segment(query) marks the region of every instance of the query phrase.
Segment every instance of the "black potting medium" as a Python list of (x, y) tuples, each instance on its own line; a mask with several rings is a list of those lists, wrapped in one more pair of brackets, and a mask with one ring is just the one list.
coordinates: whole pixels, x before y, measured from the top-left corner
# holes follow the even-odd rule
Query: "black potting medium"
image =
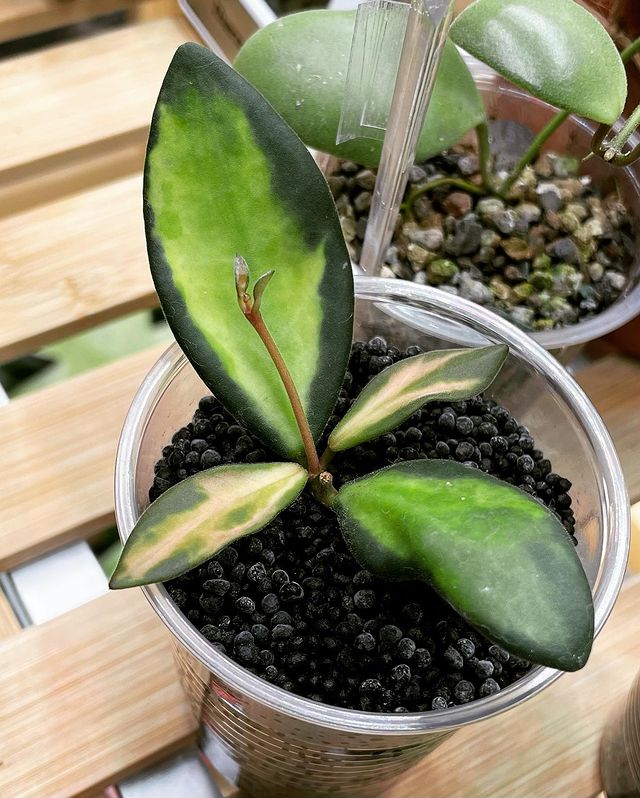
[[(375, 711), (411, 712), (440, 709), (492, 694), (524, 676), (531, 664), (506, 652), (475, 631), (423, 583), (385, 583), (360, 568), (347, 549), (333, 514), (306, 491), (267, 528), (230, 546), (203, 565), (166, 585), (174, 602), (213, 645), (252, 672), (278, 686), (308, 698), (343, 707)], [(535, 495), (556, 512), (571, 536), (575, 529), (568, 481), (555, 473), (525, 427), (493, 401), (478, 397), (465, 402), (428, 404), (393, 433), (337, 456), (331, 465), (336, 485), (397, 461), (424, 458), (453, 459), (484, 470)], [(221, 463), (259, 462), (275, 458), (210, 395), (202, 399), (191, 423), (176, 432), (155, 468), (156, 476), (149, 495), (151, 499), (190, 474)], [(332, 428), (371, 377), (395, 361), (421, 351), (415, 346), (401, 354), (380, 338), (354, 344), (345, 383), (328, 429)]]

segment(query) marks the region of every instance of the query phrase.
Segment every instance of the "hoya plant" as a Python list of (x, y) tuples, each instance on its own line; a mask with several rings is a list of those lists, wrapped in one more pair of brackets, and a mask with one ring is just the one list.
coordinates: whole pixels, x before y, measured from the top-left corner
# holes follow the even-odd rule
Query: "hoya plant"
[[(543, 664), (572, 671), (586, 663), (593, 637), (593, 609), (590, 588), (569, 536), (553, 513), (531, 496), (476, 469), (444, 460), (404, 461), (351, 482), (341, 480), (332, 456), (393, 430), (429, 400), (460, 400), (482, 392), (492, 383), (508, 353), (505, 346), (435, 351), (406, 358), (376, 375), (333, 429), (325, 432), (345, 375), (353, 335), (354, 289), (348, 255), (329, 188), (306, 147), (254, 87), (205, 48), (186, 43), (177, 51), (163, 84), (153, 118), (145, 168), (144, 209), (151, 270), (164, 312), (182, 349), (206, 384), (240, 422), (262, 439), (272, 456), (269, 462), (217, 466), (185, 479), (167, 490), (143, 512), (128, 539), (110, 583), (113, 589), (168, 580), (194, 568), (234, 541), (262, 529), (305, 490), (333, 511), (347, 543), (359, 564), (386, 580), (418, 580), (430, 585), (479, 630), (514, 653)], [(317, 442), (329, 431), (327, 447), (320, 453)]]
[[(448, 177), (444, 180), (475, 194), (507, 194), (522, 172), (571, 113), (603, 124), (594, 141), (594, 152), (621, 165), (639, 154), (623, 152), (625, 144), (640, 121), (640, 111), (633, 115), (613, 141), (605, 141), (610, 126), (619, 118), (625, 104), (627, 86), (624, 63), (640, 50), (640, 39), (620, 55), (607, 32), (591, 13), (572, 0), (476, 0), (454, 20), (416, 152), (419, 163), (456, 144), (467, 132), (476, 129), (482, 184)], [(277, 21), (254, 34), (242, 47), (235, 62), (235, 68), (256, 86), (290, 124), (308, 146), (369, 166), (378, 166), (382, 142), (361, 138), (335, 144), (345, 92), (356, 12), (319, 10), (299, 13)], [(455, 45), (460, 47), (536, 97), (560, 109), (534, 139), (509, 174), (494, 175), (491, 164), (489, 127), (481, 97), (471, 74)], [(386, 38), (376, 56), (376, 69), (396, 74), (400, 45)], [(367, 99), (376, 108), (389, 108), (392, 83), (381, 81), (371, 87), (375, 95)], [(441, 179), (418, 189), (422, 194), (444, 184)]]

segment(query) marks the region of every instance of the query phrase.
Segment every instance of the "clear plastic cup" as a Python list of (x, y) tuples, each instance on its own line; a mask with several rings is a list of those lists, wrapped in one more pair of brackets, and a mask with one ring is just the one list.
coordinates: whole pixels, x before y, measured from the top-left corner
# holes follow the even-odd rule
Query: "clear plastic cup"
[[(458, 728), (507, 710), (541, 691), (561, 675), (558, 671), (537, 666), (518, 682), (495, 695), (438, 712), (390, 714), (346, 710), (309, 701), (266, 683), (215, 650), (178, 610), (161, 584), (143, 588), (147, 597), (172, 634), (185, 687), (201, 725), (204, 748), (214, 766), (251, 795), (267, 798), (278, 796), (346, 796), (353, 798), (376, 795)], [(401, 348), (414, 343), (427, 348), (482, 345), (492, 341), (509, 344), (510, 355), (501, 374), (488, 393), (511, 410), (530, 429), (538, 445), (552, 461), (555, 470), (570, 479), (580, 545), (578, 550), (594, 593), (596, 633), (600, 631), (613, 606), (624, 575), (629, 539), (629, 506), (621, 468), (607, 430), (585, 394), (559, 362), (524, 333), (483, 308), (440, 291), (397, 280), (356, 278), (356, 340), (380, 334)], [(199, 400), (207, 391), (175, 344), (164, 354), (148, 374), (133, 401), (122, 432), (116, 466), (116, 511), (119, 534), (125, 541), (140, 513), (147, 505), (154, 463), (175, 430), (190, 420)]]
[[(633, 222), (636, 247), (636, 253), (631, 263), (627, 285), (621, 295), (611, 306), (591, 318), (560, 328), (529, 333), (532, 338), (564, 362), (568, 362), (579, 353), (585, 344), (619, 328), (640, 314), (640, 161), (623, 168), (617, 168), (595, 157), (581, 164), (580, 175), (590, 175), (595, 185), (606, 191), (617, 190), (628, 208)], [(557, 109), (520, 89), (477, 60), (465, 55), (467, 61), (482, 97), (488, 118), (493, 121), (515, 123), (537, 134), (557, 113)], [(549, 139), (542, 150), (583, 158), (590, 152), (590, 143), (597, 126), (579, 117), (570, 117)], [(326, 174), (331, 174), (338, 166), (338, 159), (324, 154), (317, 154), (317, 161)], [(504, 148), (513, 146), (503, 140), (493, 145), (494, 153), (504, 152)], [(476, 146), (475, 134), (471, 133), (464, 140), (471, 146)], [(631, 144), (640, 143), (640, 136), (634, 134)]]
[[(591, 318), (566, 327), (531, 333), (532, 337), (546, 349), (562, 352), (575, 353), (586, 343), (615, 330), (640, 314), (640, 249), (636, 248), (636, 253), (630, 268), (628, 283), (621, 296), (607, 309)], [(537, 134), (557, 113), (557, 109), (510, 83), (485, 65), (474, 59), (471, 65), (472, 73), (482, 95), (488, 118), (492, 120), (506, 120), (519, 123)], [(606, 191), (617, 189), (628, 208), (634, 223), (636, 246), (640, 240), (640, 162), (621, 168), (608, 164), (595, 157), (581, 164), (580, 175), (590, 175), (594, 184)], [(570, 117), (545, 144), (544, 151), (550, 151), (583, 159), (591, 150), (591, 139), (598, 125), (578, 117)], [(633, 145), (640, 140), (636, 133), (632, 140)]]

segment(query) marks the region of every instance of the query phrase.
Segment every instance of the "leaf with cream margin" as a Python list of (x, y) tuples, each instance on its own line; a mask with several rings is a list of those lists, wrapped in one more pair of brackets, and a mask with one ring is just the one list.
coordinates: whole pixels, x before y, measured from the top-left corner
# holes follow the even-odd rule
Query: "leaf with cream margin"
[(537, 663), (569, 671), (580, 669), (587, 661), (593, 640), (594, 614), (591, 589), (573, 544), (561, 523), (549, 509), (525, 492), (480, 471), (446, 460), (418, 460), (397, 464), (342, 486), (333, 503), (347, 544), (360, 565), (387, 580), (421, 580), (427, 582), (473, 626), (512, 653)]
[(508, 354), (508, 347), (500, 345), (474, 349), (458, 349), (435, 351), (410, 357), (386, 368), (369, 382), (359, 395), (350, 409), (332, 431), (327, 445), (334, 451), (341, 451), (377, 437), (398, 427), (426, 402), (432, 400), (459, 401), (478, 394), (487, 389), (499, 372)]
[(143, 512), (126, 542), (123, 552), (110, 581), (110, 587), (116, 589), (164, 581), (174, 578), (197, 566), (237, 539), (260, 530), (296, 499), (306, 483), (308, 475), (305, 469), (295, 463), (266, 463), (219, 466), (194, 475), (171, 487)]
[(295, 384), (315, 440), (319, 438), (333, 410), (345, 373), (352, 340), (354, 299), (351, 266), (334, 202), (324, 177), (304, 144), (251, 84), (206, 48), (188, 42), (177, 50), (161, 88), (152, 121), (145, 166), (144, 209), (148, 252), (153, 278), (166, 318), (179, 344), (202, 379), (232, 414), (282, 457), (304, 463), (304, 448), (296, 420), (278, 371), (256, 333), (238, 308), (233, 269), (235, 254), (243, 255), (254, 275), (276, 270), (262, 303), (262, 314)]

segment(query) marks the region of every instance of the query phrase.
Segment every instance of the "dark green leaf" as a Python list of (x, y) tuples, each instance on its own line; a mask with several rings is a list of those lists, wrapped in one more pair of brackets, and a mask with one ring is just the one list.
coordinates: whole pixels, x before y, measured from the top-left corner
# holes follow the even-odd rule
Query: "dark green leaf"
[[(356, 139), (337, 146), (336, 142), (355, 20), (355, 12), (321, 10), (304, 12), (285, 17), (258, 31), (242, 46), (235, 63), (235, 68), (256, 86), (295, 130), (307, 145), (370, 166), (378, 166), (382, 142), (366, 139)], [(479, 94), (469, 71), (453, 45), (449, 42), (446, 47), (425, 124), (418, 144), (416, 160), (423, 160), (453, 145), (469, 130), (484, 120), (484, 111)], [(390, 71), (398, 60), (398, 49), (388, 45), (380, 55), (381, 63), (388, 62)], [(375, 106), (383, 106), (385, 101), (381, 96), (370, 99)]]
[(417, 579), (427, 581), (465, 618), (487, 637), (505, 646), (510, 652), (535, 662), (566, 670), (576, 670), (586, 664), (593, 638), (593, 606), (590, 588), (575, 549), (562, 525), (547, 508), (527, 494), (480, 471), (447, 461), (421, 460), (398, 464), (342, 486), (334, 503), (345, 538), (359, 564), (385, 579)]
[(194, 475), (170, 488), (144, 511), (128, 539), (110, 583), (111, 588), (117, 589), (172, 579), (198, 565), (235, 540), (261, 529), (296, 498), (306, 483), (308, 474), (301, 466), (291, 463), (266, 463), (220, 466)]
[(342, 451), (379, 436), (394, 429), (408, 418), (426, 402), (432, 400), (458, 401), (478, 394), (487, 389), (496, 377), (508, 354), (508, 347), (500, 345), (475, 349), (459, 349), (435, 351), (405, 359), (387, 368), (372, 379), (359, 395), (350, 409), (333, 430), (328, 443), (332, 451)]
[(319, 436), (335, 404), (348, 359), (352, 334), (353, 288), (349, 259), (332, 198), (324, 179), (304, 145), (252, 86), (208, 50), (193, 43), (180, 46), (169, 68), (154, 113), (146, 160), (144, 193), (147, 240), (153, 278), (166, 316), (181, 347), (205, 382), (226, 406), (279, 454), (302, 461), (303, 449), (298, 429), (278, 373), (257, 336), (237, 306), (233, 269), (236, 252), (245, 257), (255, 278), (273, 268), (276, 273), (263, 299), (262, 313), (292, 375), (315, 437)]
[(608, 124), (614, 123), (623, 110), (627, 88), (625, 71), (615, 45), (606, 31), (591, 13), (572, 0), (476, 0), (455, 19), (450, 36), (457, 44), (513, 82), (556, 107)]

